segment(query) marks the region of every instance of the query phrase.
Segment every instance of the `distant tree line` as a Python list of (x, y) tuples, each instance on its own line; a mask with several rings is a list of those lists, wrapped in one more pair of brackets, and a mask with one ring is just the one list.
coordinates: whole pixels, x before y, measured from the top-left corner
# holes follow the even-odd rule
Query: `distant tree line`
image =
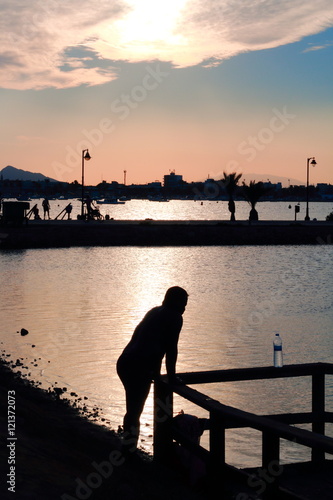
[[(204, 182), (194, 182), (188, 183), (183, 180), (174, 186), (163, 186), (157, 183), (138, 185), (126, 185), (114, 181), (109, 183), (104, 181), (94, 186), (85, 186), (85, 193), (94, 199), (109, 197), (114, 197), (118, 198), (124, 196), (130, 199), (145, 199), (156, 196), (162, 196), (169, 199), (180, 199), (228, 201), (228, 205), (231, 220), (235, 220), (235, 201), (245, 199), (249, 204), (252, 211), (252, 217), (256, 219), (256, 204), (260, 201), (304, 201), (306, 194), (306, 186), (293, 186), (282, 188), (274, 184), (251, 181), (248, 185), (244, 181), (240, 184), (242, 174), (224, 172), (222, 178), (218, 180), (210, 179)], [(70, 183), (64, 182), (36, 181), (9, 180), (0, 178), (0, 197), (4, 198), (31, 197), (43, 197), (56, 198), (61, 196), (69, 198), (81, 198), (81, 184), (76, 180)], [(310, 184), (309, 189), (309, 196), (312, 201), (320, 201), (324, 199), (319, 188)], [(325, 194), (333, 196), (333, 186), (328, 185)]]

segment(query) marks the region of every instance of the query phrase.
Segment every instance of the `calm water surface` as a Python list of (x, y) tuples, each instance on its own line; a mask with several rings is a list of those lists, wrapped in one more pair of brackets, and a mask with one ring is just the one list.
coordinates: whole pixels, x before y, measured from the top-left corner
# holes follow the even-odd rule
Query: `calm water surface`
[[(121, 423), (124, 410), (124, 392), (115, 370), (115, 363), (137, 324), (149, 308), (160, 304), (167, 288), (176, 284), (185, 288), (189, 294), (189, 302), (184, 315), (184, 324), (179, 343), (178, 371), (189, 371), (272, 365), (272, 338), (277, 331), (282, 335), (285, 364), (324, 361), (332, 362), (333, 352), (333, 245), (318, 244), (313, 246), (239, 247), (167, 247), (163, 248), (139, 247), (98, 247), (8, 251), (0, 252), (1, 319), (1, 347), (15, 359), (23, 356), (31, 368), (31, 377), (48, 387), (55, 381), (82, 396), (88, 396), (90, 404), (102, 408), (103, 415), (115, 429)], [(197, 388), (226, 404), (261, 414), (310, 410), (310, 385), (308, 380), (279, 380), (205, 385)], [(228, 432), (228, 458), (236, 465), (252, 465), (260, 460), (260, 436), (245, 430)], [(142, 446), (151, 450), (152, 418), (152, 396), (147, 401), (142, 420)], [(199, 416), (205, 416), (204, 412), (176, 397), (175, 412), (183, 409)], [(301, 449), (287, 445), (283, 452), (286, 460), (305, 456)], [(328, 390), (327, 407), (333, 408), (333, 390)], [(29, 330), (29, 336), (23, 337), (17, 333), (22, 327)]]
[[(120, 205), (110, 204), (103, 204), (97, 205), (100, 211), (103, 216), (108, 215), (113, 218), (118, 220), (129, 219), (143, 219), (147, 218), (167, 220), (175, 220), (179, 219), (194, 220), (216, 220), (220, 219), (227, 220), (231, 217), (228, 208), (228, 204), (226, 201), (174, 200), (167, 202), (154, 202), (147, 200), (132, 200)], [(294, 208), (297, 202), (284, 202), (259, 202), (256, 207), (259, 214), (259, 220), (288, 220), (293, 221), (295, 217), (295, 213)], [(81, 212), (81, 204), (79, 200), (50, 200), (50, 217), (54, 218), (61, 213), (68, 203), (72, 203), (73, 207), (72, 218), (76, 219), (77, 215)], [(327, 215), (333, 211), (333, 202), (310, 202), (309, 207), (310, 219), (325, 220)], [(250, 208), (248, 203), (244, 201), (236, 201), (236, 220), (247, 220), (249, 216), (249, 212)], [(300, 202), (300, 211), (297, 215), (297, 220), (304, 220), (306, 206), (304, 202)], [(37, 203), (41, 217), (43, 213), (42, 206), (42, 199), (30, 200), (30, 208)]]

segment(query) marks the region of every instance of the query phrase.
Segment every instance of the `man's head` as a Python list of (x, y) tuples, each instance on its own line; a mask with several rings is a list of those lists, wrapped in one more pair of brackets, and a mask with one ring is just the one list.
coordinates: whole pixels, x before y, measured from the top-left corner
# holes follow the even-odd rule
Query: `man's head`
[(182, 314), (184, 311), (187, 304), (188, 299), (188, 295), (186, 291), (182, 288), (177, 286), (175, 286), (168, 289), (166, 293), (162, 304), (176, 310)]

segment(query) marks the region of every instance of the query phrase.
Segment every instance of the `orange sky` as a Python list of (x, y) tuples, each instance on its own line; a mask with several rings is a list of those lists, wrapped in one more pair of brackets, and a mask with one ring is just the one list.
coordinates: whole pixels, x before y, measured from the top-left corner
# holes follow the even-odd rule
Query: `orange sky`
[[(331, 137), (333, 72), (332, 68), (333, 8), (330, 1), (253, 2), (250, 7), (240, 0), (207, 2), (181, 1), (157, 2), (150, 0), (117, 1), (113, 5), (82, 1), (78, 12), (75, 0), (70, 5), (33, 1), (18, 11), (14, 0), (6, 10), (0, 34), (3, 48), (0, 96), (2, 113), (1, 156), (0, 168), (10, 165), (66, 181), (81, 180), (81, 150), (88, 148), (92, 158), (85, 166), (85, 183), (96, 184), (102, 180), (122, 182), (126, 170), (128, 183), (143, 183), (163, 179), (163, 175), (174, 169), (188, 182), (221, 177), (224, 170), (294, 178), (304, 183), (306, 178), (306, 158), (315, 156), (318, 164), (310, 173), (310, 183), (333, 182)], [(77, 15), (74, 20), (69, 13), (73, 9)]]

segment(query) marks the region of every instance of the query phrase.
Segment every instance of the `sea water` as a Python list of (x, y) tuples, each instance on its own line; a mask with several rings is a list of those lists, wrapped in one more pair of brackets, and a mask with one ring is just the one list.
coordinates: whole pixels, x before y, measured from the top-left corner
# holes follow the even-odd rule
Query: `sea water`
[[(23, 358), (29, 367), (30, 377), (48, 387), (55, 383), (88, 398), (88, 404), (99, 406), (106, 423), (116, 429), (122, 422), (125, 406), (124, 390), (116, 374), (116, 361), (136, 326), (148, 309), (161, 303), (167, 287), (177, 285), (184, 287), (189, 293), (188, 305), (184, 314), (184, 324), (180, 337), (177, 370), (182, 372), (272, 365), (272, 339), (276, 331), (283, 332), (284, 364), (333, 361), (333, 245), (323, 243), (309, 246), (142, 247), (90, 247), (4, 251), (0, 252), (1, 324), (1, 348), (12, 355), (12, 359)], [(276, 380), (201, 385), (196, 388), (223, 403), (260, 414), (311, 411), (311, 383), (308, 379)], [(227, 460), (238, 466), (254, 465), (260, 461), (260, 435), (253, 430), (227, 430)], [(141, 446), (150, 451), (152, 444), (152, 426), (153, 402), (150, 394), (142, 416)], [(201, 416), (207, 416), (205, 412), (176, 396), (174, 412), (182, 410)], [(302, 459), (307, 452), (288, 444), (281, 454), (288, 460)], [(333, 396), (332, 381), (327, 377), (327, 410), (332, 409)], [(30, 333), (22, 338), (20, 328), (26, 328)]]

